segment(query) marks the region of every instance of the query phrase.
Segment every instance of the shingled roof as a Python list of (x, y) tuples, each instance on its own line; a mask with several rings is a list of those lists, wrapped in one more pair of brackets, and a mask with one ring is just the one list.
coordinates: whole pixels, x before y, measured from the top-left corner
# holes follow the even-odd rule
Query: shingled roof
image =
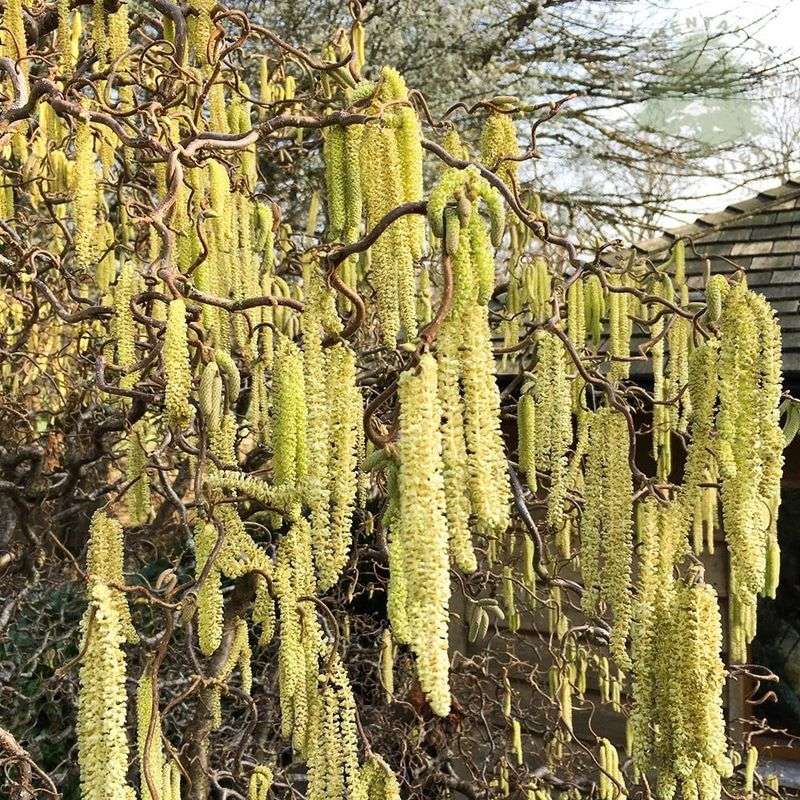
[(754, 197), (728, 206), (724, 211), (700, 216), (691, 224), (665, 232), (662, 236), (636, 243), (635, 250), (657, 261), (680, 238), (690, 241), (686, 254), (686, 271), (693, 300), (700, 300), (707, 258), (712, 273), (730, 273), (737, 267), (746, 270), (749, 287), (765, 296), (778, 313), (783, 333), (784, 371), (794, 379), (800, 379), (800, 179), (789, 181), (773, 189), (763, 191)]

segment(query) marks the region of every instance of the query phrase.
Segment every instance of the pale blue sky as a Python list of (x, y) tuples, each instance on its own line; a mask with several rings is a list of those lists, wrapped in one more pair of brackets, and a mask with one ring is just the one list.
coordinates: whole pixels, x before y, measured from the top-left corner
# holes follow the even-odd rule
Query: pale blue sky
[[(742, 23), (750, 23), (757, 19), (764, 18), (754, 29), (757, 38), (776, 53), (800, 59), (800, 0), (749, 0), (745, 2), (738, 0), (673, 0), (644, 0), (659, 9), (672, 11), (678, 10), (685, 22), (699, 21), (700, 16), (714, 19), (715, 23), (725, 18), (731, 29)], [(753, 191), (774, 186), (777, 181), (768, 179), (761, 183), (754, 184), (753, 188), (732, 191), (727, 197), (710, 199), (708, 203), (710, 207), (701, 209), (694, 204), (687, 210), (686, 219), (690, 220), (703, 211), (716, 211), (727, 203), (753, 195)], [(719, 191), (722, 186), (709, 184), (709, 191)], [(796, 68), (800, 72), (800, 60)]]
[(745, 3), (738, 0), (705, 0), (699, 4), (688, 0), (674, 0), (669, 5), (673, 7), (684, 9), (687, 15), (696, 14), (698, 7), (704, 16), (726, 15), (734, 22), (749, 21), (768, 14), (770, 18), (760, 27), (759, 38), (769, 45), (800, 54), (798, 39), (800, 32), (800, 2), (796, 0), (749, 0)]

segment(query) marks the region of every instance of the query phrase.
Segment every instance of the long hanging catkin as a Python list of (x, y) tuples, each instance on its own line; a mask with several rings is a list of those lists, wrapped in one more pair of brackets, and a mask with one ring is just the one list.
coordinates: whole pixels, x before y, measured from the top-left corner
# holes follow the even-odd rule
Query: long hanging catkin
[(83, 639), (78, 702), (77, 735), (82, 797), (92, 800), (127, 800), (128, 794), (126, 779), (128, 764), (128, 743), (126, 733), (126, 715), (127, 699), (125, 686), (126, 672), (125, 654), (122, 648), (125, 637), (123, 623), (119, 614), (120, 607), (106, 583), (97, 580), (90, 588), (89, 606), (80, 626)]
[(121, 526), (99, 510), (92, 519), (87, 564), (89, 580), (89, 605), (81, 623), (82, 649), (77, 723), (82, 792), (83, 796), (95, 800), (124, 800), (127, 795), (126, 779), (128, 756), (128, 744), (125, 730), (127, 697), (125, 688), (126, 664), (122, 646), (125, 640), (135, 642), (137, 638), (131, 622), (126, 599), (121, 590), (109, 585), (122, 583), (123, 536)]
[(626, 646), (631, 614), (631, 584), (633, 553), (632, 529), (633, 525), (632, 501), (633, 489), (628, 457), (630, 444), (628, 425), (624, 415), (612, 409), (602, 408), (591, 415), (584, 494), (585, 506), (581, 519), (581, 563), (586, 589), (583, 598), (584, 608), (590, 613), (596, 611), (600, 599), (611, 609), (614, 623), (610, 643), (611, 651), (620, 666), (629, 666)]
[[(416, 334), (416, 306), (414, 294), (413, 259), (407, 223), (404, 218), (395, 222), (378, 239), (370, 249), (370, 267), (374, 276), (378, 316), (382, 329), (384, 344), (393, 347), (401, 326), (408, 339)], [(372, 123), (366, 125), (361, 141), (360, 164), (367, 228), (371, 229), (390, 211), (401, 204), (404, 190), (402, 173), (396, 137), (392, 128), (386, 125)]]
[(95, 169), (95, 159), (92, 142), (92, 129), (88, 121), (82, 121), (77, 125), (75, 137), (75, 151), (73, 173), (75, 182), (73, 207), (75, 256), (78, 266), (87, 270), (95, 264), (95, 238), (97, 198), (97, 191)]
[(448, 607), (450, 594), (448, 544), (440, 426), (441, 413), (437, 396), (437, 368), (433, 355), (422, 355), (417, 372), (406, 372), (401, 377), (399, 385), (400, 412), (399, 463), (399, 538), (407, 587), (407, 614), (420, 683), (435, 713), (444, 717), (450, 710), (448, 638)]
[(191, 421), (193, 414), (193, 409), (189, 402), (189, 397), (192, 386), (191, 366), (189, 361), (188, 334), (185, 304), (181, 297), (170, 301), (167, 320), (163, 354), (164, 370), (167, 379), (165, 405), (168, 422), (176, 427), (183, 427)]
[(516, 129), (511, 115), (506, 113), (494, 112), (489, 115), (482, 131), (480, 145), (482, 162), (490, 169), (496, 170), (498, 177), (511, 186), (516, 178), (518, 163), (514, 158), (520, 154), (516, 135)]
[(567, 355), (563, 345), (555, 334), (544, 332), (538, 337), (537, 358), (533, 381), (533, 396), (535, 403), (535, 437), (534, 464), (536, 469), (540, 469), (550, 474), (550, 491), (548, 497), (548, 523), (554, 531), (559, 531), (564, 523), (564, 502), (567, 489), (566, 477), (567, 451), (572, 440), (571, 403), (571, 392), (567, 369)]
[[(141, 780), (141, 800), (154, 800), (160, 794), (165, 763), (161, 742), (161, 721), (158, 706), (154, 704), (153, 677), (148, 665), (139, 680), (136, 696), (137, 724), (137, 741)], [(151, 783), (155, 789), (156, 795), (150, 789)]]

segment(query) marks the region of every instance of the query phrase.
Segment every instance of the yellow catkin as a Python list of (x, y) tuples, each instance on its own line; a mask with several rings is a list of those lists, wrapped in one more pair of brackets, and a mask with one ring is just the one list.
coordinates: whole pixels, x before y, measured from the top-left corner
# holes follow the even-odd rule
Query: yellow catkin
[(586, 312), (585, 307), (584, 284), (583, 280), (574, 280), (567, 291), (567, 331), (570, 339), (580, 354), (586, 344)]
[(526, 476), (529, 487), (533, 492), (537, 492), (536, 465), (536, 406), (533, 396), (529, 393), (525, 393), (520, 396), (518, 403), (517, 421), (518, 439), (518, 465), (521, 472)]
[(390, 460), (386, 468), (387, 491), (387, 504), (381, 521), (388, 532), (389, 579), (387, 598), (387, 612), (394, 639), (403, 645), (411, 642), (411, 631), (409, 626), (407, 610), (408, 592), (403, 545), (399, 530), (400, 522), (400, 501), (397, 466), (394, 460)]
[(642, 771), (654, 770), (659, 776), (659, 793), (671, 799), (680, 783), (685, 794), (707, 800), (717, 800), (720, 795), (720, 777), (730, 776), (731, 766), (726, 754), (725, 728), (722, 712), (723, 665), (720, 659), (722, 636), (717, 598), (714, 590), (691, 575), (688, 582), (675, 580), (675, 566), (687, 551), (683, 512), (678, 503), (663, 505), (649, 498), (637, 510), (637, 532), (640, 544), (639, 590), (634, 611), (633, 640), (633, 712), (631, 729), (635, 764)]
[(780, 407), (783, 383), (782, 374), (782, 346), (780, 326), (774, 311), (766, 300), (760, 294), (749, 292), (748, 301), (755, 318), (760, 346), (760, 352), (757, 362), (759, 386), (757, 413), (759, 426), (760, 454), (762, 464), (761, 495), (767, 503), (770, 517), (768, 526), (769, 536), (768, 547), (777, 547), (777, 521), (781, 495), (780, 489), (783, 466), (784, 441), (780, 424)]
[(306, 439), (307, 414), (302, 353), (295, 343), (282, 336), (277, 344), (274, 374), (273, 433), (274, 452), (273, 457), (273, 479), (276, 484), (296, 487), (306, 474), (308, 461)]
[(399, 531), (407, 589), (407, 613), (420, 683), (435, 713), (444, 717), (450, 710), (448, 638), (448, 608), (450, 593), (448, 546), (440, 427), (441, 412), (437, 396), (437, 366), (432, 355), (424, 354), (417, 371), (403, 373), (399, 383), (400, 412), (399, 463)]
[(347, 243), (356, 242), (360, 234), (363, 205), (360, 152), (364, 125), (346, 125), (345, 132), (344, 165), (344, 188), (345, 192), (344, 201), (345, 223), (344, 236)]
[[(421, 142), (421, 129), (419, 119), (415, 110), (410, 104), (398, 105), (394, 112), (394, 126), (402, 183), (401, 199), (403, 203), (419, 202), (423, 196), (423, 152)], [(408, 91), (404, 80), (398, 72), (390, 67), (383, 67), (382, 80), (384, 87), (382, 94), (387, 100), (408, 103)], [(412, 257), (417, 260), (423, 256), (425, 245), (425, 230), (423, 218), (419, 215), (413, 215), (406, 220)]]
[(87, 269), (95, 265), (95, 238), (97, 195), (95, 168), (95, 159), (92, 142), (92, 130), (88, 121), (81, 121), (76, 125), (74, 167), (74, 177), (75, 178), (73, 209), (75, 258), (79, 267)]
[(165, 406), (168, 422), (172, 425), (179, 428), (186, 426), (193, 418), (193, 409), (189, 402), (190, 393), (192, 388), (192, 378), (189, 357), (188, 334), (185, 303), (181, 297), (170, 301), (163, 349), (164, 371), (166, 378)]
[[(666, 403), (665, 358), (664, 326), (665, 320), (662, 313), (664, 308), (661, 304), (655, 304), (649, 308), (654, 321), (650, 327), (651, 336), (655, 343), (652, 347), (653, 389), (654, 404), (653, 409), (653, 455), (657, 462), (657, 476), (662, 481), (668, 480), (671, 469), (671, 434), (669, 424), (669, 411)], [(674, 298), (674, 287), (668, 274), (658, 276), (652, 291), (657, 296), (672, 302)]]
[(328, 235), (330, 240), (337, 240), (342, 238), (347, 222), (345, 206), (347, 189), (346, 158), (345, 144), (346, 138), (345, 127), (337, 125), (333, 125), (326, 129), (323, 152), (325, 164), (325, 175), (327, 191)]
[(257, 765), (253, 770), (249, 780), (247, 800), (266, 800), (273, 781), (273, 772), (267, 765)]
[[(128, 261), (123, 264), (114, 289), (114, 307), (113, 330), (116, 339), (117, 359), (119, 366), (128, 374), (137, 360), (135, 346), (136, 332), (131, 303), (137, 287), (138, 276), (133, 261)], [(122, 379), (132, 383), (130, 375), (126, 374)]]
[(214, 7), (212, 0), (192, 0), (191, 8), (196, 12), (196, 16), (192, 17), (193, 23), (190, 28), (189, 42), (191, 51), (197, 64), (202, 66), (208, 62), (207, 48), (212, 31), (212, 24), (211, 13)]
[(471, 539), (469, 523), (471, 510), (469, 487), (469, 463), (466, 443), (463, 410), (459, 384), (460, 366), (458, 356), (458, 344), (452, 330), (444, 329), (439, 340), (438, 365), (438, 399), (444, 414), (441, 429), (444, 484), (451, 556), (458, 567), (467, 572), (472, 572), (478, 567)]
[(332, 574), (336, 579), (347, 562), (352, 534), (352, 524), (358, 486), (358, 454), (359, 432), (362, 424), (363, 406), (361, 394), (356, 384), (356, 365), (354, 352), (344, 344), (337, 344), (329, 351), (326, 392), (331, 415), (329, 431), (331, 464), (335, 465), (329, 477), (330, 515), (330, 541)]
[(91, 38), (95, 48), (98, 58), (98, 65), (102, 67), (106, 66), (108, 55), (108, 45), (107, 16), (104, 5), (103, 0), (94, 0), (92, 4), (91, 15)]
[(758, 761), (758, 750), (755, 746), (750, 745), (747, 750), (745, 761), (744, 784), (745, 795), (752, 798), (757, 763)]
[(358, 762), (358, 751), (355, 703), (347, 673), (337, 653), (331, 658), (329, 674), (325, 675), (322, 687), (320, 738), (315, 741), (309, 760), (309, 777), (308, 800), (340, 800), (362, 796), (363, 790)]
[(56, 6), (57, 10), (58, 22), (56, 38), (58, 53), (58, 60), (59, 66), (64, 73), (68, 73), (72, 71), (75, 63), (72, 57), (72, 51), (70, 39), (71, 34), (70, 19), (70, 5), (69, 0), (57, 0)]
[(550, 491), (548, 497), (548, 521), (553, 531), (559, 531), (564, 523), (564, 500), (567, 488), (566, 477), (567, 460), (566, 453), (572, 440), (571, 405), (571, 393), (568, 375), (566, 350), (556, 335), (546, 332), (538, 338), (537, 359), (534, 371), (533, 392), (535, 403), (535, 467), (550, 474)]
[(97, 581), (89, 589), (89, 607), (81, 625), (83, 639), (78, 700), (77, 730), (81, 788), (81, 795), (88, 800), (127, 800), (126, 776), (128, 765), (128, 743), (126, 733), (126, 671), (125, 656), (122, 646), (125, 636), (119, 613), (119, 604), (115, 602), (112, 592), (105, 583)]
[(145, 429), (141, 423), (136, 423), (128, 435), (126, 469), (126, 480), (133, 482), (127, 493), (127, 506), (131, 521), (135, 524), (144, 524), (149, 519), (151, 500), (149, 478), (146, 471), (147, 455), (143, 440)]
[(216, 361), (211, 361), (202, 368), (198, 390), (199, 406), (207, 427), (211, 431), (220, 427), (224, 412), (224, 384)]
[(472, 455), (469, 461), (469, 487), (472, 505), (478, 526), (484, 532), (498, 535), (508, 528), (510, 495), (504, 446), (500, 424), (500, 395), (494, 375), (494, 358), (492, 353), (487, 308), (477, 304), (468, 306), (461, 321), (463, 341), (459, 349), (461, 382), (463, 388), (465, 429), (467, 446)]
[[(108, 47), (110, 60), (115, 61), (122, 58), (130, 46), (129, 37), (128, 5), (123, 3), (119, 6), (118, 10), (108, 16)], [(120, 91), (122, 96), (123, 89), (121, 86)]]
[(303, 486), (304, 497), (310, 512), (317, 576), (320, 590), (327, 590), (335, 581), (342, 565), (337, 555), (341, 545), (334, 541), (330, 524), (330, 509), (331, 431), (332, 415), (326, 383), (329, 367), (328, 353), (322, 345), (324, 335), (323, 308), (327, 301), (327, 295), (318, 274), (318, 264), (312, 263), (305, 268), (304, 277), (306, 288), (305, 305), (302, 318), (303, 334), (303, 361), (306, 409), (306, 441), (310, 456)]
[(639, 727), (658, 721), (648, 750), (637, 754), (639, 769), (655, 769), (659, 776), (659, 795), (670, 799), (680, 785), (684, 795), (697, 797), (701, 800), (716, 800), (720, 795), (720, 778), (730, 776), (732, 769), (727, 753), (722, 698), (725, 674), (720, 655), (722, 636), (717, 597), (711, 586), (700, 583), (689, 585), (676, 581), (656, 606), (649, 624), (653, 626), (650, 635), (653, 661), (651, 707), (635, 706), (635, 715), (649, 713), (654, 715), (648, 721), (633, 719)]
[[(391, 225), (370, 249), (370, 267), (377, 297), (377, 309), (385, 345), (393, 347), (401, 325), (408, 339), (416, 334), (416, 308), (414, 289), (413, 261), (406, 221), (402, 219)], [(396, 139), (391, 128), (380, 124), (368, 124), (365, 128), (362, 138), (360, 167), (368, 230), (373, 228), (384, 215), (401, 204), (403, 188), (401, 170)]]
[(487, 304), (491, 298), (495, 284), (495, 253), (487, 227), (481, 216), (476, 213), (471, 213), (469, 218), (467, 232), (470, 238), (471, 255), (477, 282), (477, 302), (482, 305)]
[[(223, 600), (219, 567), (218, 562), (213, 564), (197, 590), (197, 604), (198, 636), (200, 649), (203, 654), (210, 655), (219, 647), (222, 636), (223, 612)], [(211, 522), (199, 521), (195, 529), (195, 580), (200, 580), (218, 538), (216, 529)]]
[(240, 673), (242, 691), (249, 696), (252, 692), (252, 650), (250, 645), (249, 630), (246, 620), (240, 618), (237, 622), (235, 644), (236, 662), (238, 665)]
[[(140, 769), (141, 795), (142, 800), (160, 800), (165, 762), (161, 742), (161, 721), (158, 707), (154, 704), (152, 675), (147, 667), (140, 678), (137, 688), (136, 700), (137, 720), (137, 740)], [(151, 781), (156, 793), (151, 792), (150, 787)]]
[(225, 466), (231, 468), (235, 467), (237, 463), (237, 425), (235, 416), (232, 411), (227, 411), (223, 415), (218, 429), (209, 431), (209, 448), (213, 455)]
[(306, 520), (301, 519), (294, 523), (278, 548), (274, 577), (274, 586), (279, 601), (281, 627), (278, 656), (281, 718), (281, 728), (284, 736), (292, 738), (294, 749), (306, 755), (317, 739), (320, 708), (317, 693), (319, 674), (319, 656), (321, 652), (321, 634), (312, 603), (307, 598), (314, 594), (315, 583), (310, 526)]
[(392, 703), (394, 694), (394, 646), (391, 632), (388, 628), (383, 631), (381, 639), (381, 645), (379, 657), (380, 675), (381, 684), (386, 694), (386, 703)]
[(722, 311), (722, 304), (723, 298), (728, 294), (729, 286), (725, 276), (717, 274), (710, 277), (706, 286), (706, 306), (705, 320), (709, 323), (716, 323), (720, 318)]
[(255, 247), (262, 255), (262, 274), (273, 276), (275, 264), (275, 219), (272, 205), (264, 203), (257, 203), (255, 211), (256, 215), (256, 229), (257, 233)]
[[(510, 114), (505, 114), (494, 112), (488, 117), (481, 134), (480, 148), (482, 162), (490, 169), (495, 170), (497, 175), (510, 186), (516, 179), (518, 164), (513, 158), (519, 155), (519, 150), (514, 122)], [(510, 157), (513, 160), (502, 160)]]
[(600, 599), (611, 609), (614, 620), (610, 644), (612, 654), (621, 666), (628, 666), (626, 646), (631, 614), (631, 580), (633, 553), (632, 530), (633, 525), (632, 500), (633, 487), (628, 459), (629, 449), (629, 433), (627, 421), (621, 413), (605, 408), (593, 413), (591, 420), (585, 482), (585, 505), (581, 519), (581, 562), (586, 590), (583, 599), (584, 608), (590, 613), (596, 611)]
[(625, 277), (618, 274), (610, 274), (608, 278), (609, 287), (608, 306), (609, 328), (610, 332), (609, 351), (612, 361), (610, 372), (610, 376), (617, 379), (628, 378), (630, 370), (630, 340), (632, 332), (632, 325), (629, 315), (629, 301), (630, 295), (623, 291), (626, 287)]
[(687, 391), (690, 397), (692, 411), (689, 429), (691, 442), (687, 455), (684, 477), (679, 496), (686, 509), (692, 509), (696, 503), (699, 491), (699, 484), (712, 472), (716, 472), (715, 443), (713, 433), (719, 385), (718, 363), (719, 359), (719, 343), (717, 339), (710, 339), (695, 348), (690, 358), (688, 368)]
[(266, 365), (260, 360), (253, 365), (251, 372), (250, 395), (247, 414), (253, 432), (258, 442), (266, 447), (270, 444), (271, 436), (270, 410), (271, 406), (270, 399), (270, 394), (267, 387), (267, 374)]
[(760, 515), (757, 509), (761, 501), (758, 497), (763, 468), (759, 458), (759, 421), (753, 412), (758, 408), (758, 368), (756, 362), (759, 355), (758, 330), (743, 285), (737, 285), (725, 297), (720, 325), (721, 329), (719, 367), (719, 410), (717, 418), (723, 503), (724, 528), (731, 552), (731, 568), (733, 579), (748, 601), (762, 586), (766, 554), (765, 539), (760, 526)]
[(754, 636), (755, 596), (764, 592), (769, 574), (774, 575), (774, 547), (782, 465), (782, 444), (778, 420), (781, 385), (780, 331), (772, 311), (764, 300), (739, 283), (726, 291), (721, 302), (719, 358), (719, 404), (716, 422), (719, 471), (722, 485), (723, 526), (731, 560), (731, 587), (735, 597), (731, 608), (738, 607), (742, 618), (749, 621), (745, 626), (747, 642)]
[(603, 330), (602, 320), (606, 312), (606, 302), (601, 281), (597, 275), (591, 275), (586, 279), (584, 291), (585, 325), (592, 347), (596, 349), (599, 346)]
[(124, 549), (124, 537), (122, 527), (118, 521), (110, 517), (104, 511), (100, 510), (93, 515), (89, 530), (89, 544), (87, 554), (87, 571), (90, 585), (101, 583), (111, 587), (109, 591), (116, 610), (118, 622), (128, 642), (134, 643), (139, 640), (132, 623), (130, 612), (125, 594), (119, 587), (125, 584), (123, 573)]
[(24, 26), (23, 7), (22, 0), (7, 0), (2, 17), (2, 25), (5, 29), (2, 34), (0, 49), (0, 53), (18, 63), (23, 74), (27, 74), (30, 66), (26, 58), (27, 54), (27, 46)]
[[(673, 319), (667, 335), (669, 354), (668, 370), (665, 388), (665, 394), (670, 403), (668, 411), (668, 418), (670, 430), (685, 434), (691, 409), (691, 394), (685, 391), (688, 383), (690, 346), (692, 334), (692, 321), (682, 316), (676, 315)], [(681, 289), (681, 306), (688, 306), (688, 288), (684, 285)]]
[(400, 800), (400, 793), (398, 781), (394, 773), (382, 757), (375, 753), (371, 753), (360, 769), (360, 779), (365, 795), (365, 800)]

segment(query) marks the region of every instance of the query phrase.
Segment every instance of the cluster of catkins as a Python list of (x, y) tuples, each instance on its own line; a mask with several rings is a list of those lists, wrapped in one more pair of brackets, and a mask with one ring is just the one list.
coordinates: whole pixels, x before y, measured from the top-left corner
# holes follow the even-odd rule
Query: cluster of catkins
[[(237, 675), (241, 691), (251, 693), (251, 622), (263, 647), (277, 635), (282, 731), (309, 766), (310, 797), (399, 797), (397, 780), (376, 753), (359, 765), (354, 703), (345, 667), (320, 623), (315, 598), (335, 585), (348, 560), (364, 450), (363, 409), (356, 352), (345, 339), (328, 262), (313, 249), (303, 256), (301, 273), (280, 264), (294, 234), (260, 192), (254, 143), (227, 160), (164, 158), (146, 172), (162, 225), (141, 226), (109, 189), (137, 154), (92, 115), (98, 106), (85, 96), (82, 119), (68, 127), (44, 99), (32, 135), (19, 138), (31, 166), (44, 170), (48, 192), (70, 201), (56, 206), (50, 248), (64, 248), (64, 230), (72, 235), (67, 252), (110, 312), (103, 358), (116, 377), (111, 400), (129, 412), (137, 396), (157, 399), (124, 433), (125, 503), (118, 511), (134, 527), (153, 520), (153, 448), (165, 429), (188, 445), (203, 467), (194, 522), (195, 583), (183, 614), (195, 612), (199, 650), (205, 657), (227, 652), (202, 694), (216, 728), (221, 724), (226, 685)], [(371, 287), (381, 342), (414, 341), (431, 316), (430, 269), (421, 267), (429, 249), (443, 251), (453, 294), (436, 341), (433, 334), (398, 381), (399, 432), (382, 454), (392, 490), (385, 519), (389, 533), (391, 634), (388, 642), (408, 644), (416, 655), (418, 679), (435, 713), (449, 713), (448, 601), (450, 561), (469, 572), (477, 569), (472, 530), (494, 540), (508, 528), (510, 496), (500, 424), (500, 398), (495, 381), (488, 306), (495, 284), (494, 252), (505, 230), (504, 201), (476, 168), (445, 170), (430, 194), (427, 214), (402, 215), (372, 244), (365, 258), (344, 260), (336, 278), (360, 292)], [(420, 122), (400, 73), (385, 67), (376, 81), (328, 86), (329, 96), (372, 117), (366, 124), (325, 126), (323, 137), (328, 242), (354, 243), (396, 208), (424, 200)], [(136, 637), (122, 589), (122, 528), (113, 518), (100, 511), (93, 522), (89, 555), (89, 607), (83, 625), (86, 642), (81, 671), (80, 765), (87, 797), (127, 797), (123, 642)], [(209, 80), (199, 127), (215, 135), (246, 134), (256, 122), (246, 85), (230, 93), (209, 62), (214, 6), (198, 0), (189, 16), (189, 47), (183, 58)], [(142, 797), (180, 798), (181, 767), (163, 747), (157, 669), (148, 661), (137, 689), (138, 739)], [(103, 64), (114, 62), (119, 75), (134, 67), (125, 9), (109, 14), (97, 3), (87, 32)], [(87, 37), (82, 16), (61, 3), (56, 38), (61, 68), (69, 74)], [(484, 162), (516, 154), (514, 126), (509, 114), (491, 117), (482, 145)], [(227, 618), (223, 589), (247, 575), (255, 576), (255, 600), (247, 617)], [(260, 101), (294, 100), (294, 78), (262, 61)], [(181, 114), (167, 114), (157, 134), (163, 152), (177, 152), (181, 141), (197, 132)], [(241, 453), (262, 447), (269, 465), (258, 477), (241, 471)], [(274, 554), (244, 525), (247, 516), (276, 531)], [(250, 795), (263, 799), (272, 780), (268, 767), (259, 768), (251, 776)], [(127, 84), (118, 89), (121, 107), (134, 107), (136, 99)], [(505, 181), (514, 181), (514, 161), (497, 168)], [(14, 194), (3, 193), (3, 209), (13, 215)], [(19, 4), (10, 3), (3, 20), (12, 25)], [(466, 155), (452, 133), (449, 146)], [(306, 232), (315, 235), (315, 209)], [(168, 19), (163, 35), (175, 37)]]
[[(487, 305), (494, 282), (494, 253), (491, 230), (497, 243), (503, 232), (502, 200), (475, 169), (447, 169), (431, 192), (427, 213), (433, 235), (442, 239), (443, 257), (452, 274), (452, 304), (439, 332), (435, 353), (424, 352), (415, 368), (404, 373), (399, 380), (400, 428), (396, 450), (389, 454), (389, 504), (383, 518), (389, 533), (390, 584), (389, 589), (389, 615), (395, 639), (409, 644), (416, 656), (419, 681), (434, 711), (443, 716), (450, 709), (448, 635), (451, 561), (464, 571), (475, 571), (477, 563), (472, 541), (472, 528), (494, 542), (508, 529), (510, 497), (504, 448), (500, 428), (500, 398), (495, 379)], [(479, 211), (479, 201), (484, 203), (489, 216), (488, 224)], [(457, 212), (447, 204), (457, 199)]]
[[(583, 608), (590, 615), (607, 610), (612, 621), (610, 649), (618, 665), (632, 672), (634, 758), (638, 771), (657, 770), (660, 796), (670, 799), (676, 791), (708, 800), (720, 797), (720, 780), (731, 773), (721, 701), (724, 678), (720, 615), (715, 591), (690, 564), (690, 543), (700, 553), (704, 540), (713, 548), (715, 525), (720, 517), (731, 559), (730, 614), (732, 660), (745, 661), (747, 644), (755, 634), (755, 596), (773, 596), (778, 582), (779, 556), (776, 529), (783, 447), (779, 422), (781, 352), (779, 327), (767, 302), (741, 281), (714, 275), (708, 282), (702, 336), (693, 329), (682, 244), (678, 242), (669, 261), (654, 273), (635, 270), (577, 275), (566, 281), (567, 327), (544, 325), (535, 334), (537, 360), (518, 402), (518, 465), (534, 495), (547, 483), (548, 523), (561, 543), (570, 525), (571, 507), (579, 504), (580, 545), (577, 555), (584, 583)], [(654, 376), (653, 449), (659, 481), (670, 480), (672, 436), (682, 433), (688, 446), (681, 481), (664, 493), (661, 501), (651, 498), (634, 503), (632, 440), (635, 422), (628, 411), (600, 398), (628, 376), (633, 322), (649, 335)], [(590, 353), (607, 364), (608, 391), (593, 391), (595, 410), (590, 409), (584, 378), (565, 357), (565, 346), (579, 354)], [(554, 687), (562, 719), (570, 717), (559, 681)], [(571, 558), (569, 546), (560, 555)]]

